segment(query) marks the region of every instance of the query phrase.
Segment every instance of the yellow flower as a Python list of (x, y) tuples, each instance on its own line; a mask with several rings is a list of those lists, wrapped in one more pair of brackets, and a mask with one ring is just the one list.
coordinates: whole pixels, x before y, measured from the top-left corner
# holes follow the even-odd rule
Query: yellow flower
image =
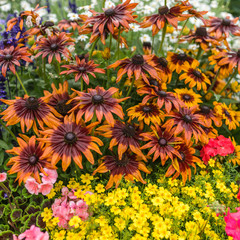
[(52, 210), (48, 208), (44, 208), (43, 212), (41, 214), (42, 218), (43, 216), (43, 221), (46, 222), (50, 221), (52, 217)]
[(126, 223), (124, 219), (122, 218), (115, 218), (114, 220), (115, 222), (115, 226), (120, 230), (118, 231), (123, 231), (125, 229), (126, 225)]
[(60, 232), (55, 232), (54, 236), (54, 240), (64, 240), (66, 232), (65, 230), (61, 230)]
[(82, 175), (80, 176), (82, 183), (86, 183), (87, 185), (91, 184), (91, 182), (94, 178), (94, 177), (87, 173), (88, 174)]
[(69, 226), (73, 226), (75, 228), (79, 228), (80, 225), (82, 221), (80, 217), (76, 216), (74, 216), (70, 219), (69, 224)]
[(55, 190), (56, 189), (52, 188), (49, 194), (45, 195), (49, 198), (47, 199), (52, 199), (56, 194)]
[(215, 165), (216, 160), (215, 162), (215, 160), (211, 158), (208, 162), (208, 163), (210, 167), (214, 167)]
[(102, 193), (105, 192), (105, 188), (103, 184), (98, 184), (95, 188), (95, 189), (98, 193)]

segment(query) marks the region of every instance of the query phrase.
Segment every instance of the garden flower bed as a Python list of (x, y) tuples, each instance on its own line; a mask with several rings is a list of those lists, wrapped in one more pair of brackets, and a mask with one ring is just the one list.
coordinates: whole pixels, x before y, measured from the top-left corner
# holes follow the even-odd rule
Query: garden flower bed
[(4, 13), (0, 20), (0, 150), (0, 240), (77, 240), (81, 239), (96, 240), (144, 240), (149, 239), (192, 240), (240, 239), (240, 144), (239, 127), (240, 117), (239, 104), (240, 48), (240, 25), (239, 20), (223, 10), (228, 8), (220, 1), (201, 0), (197, 2), (187, 1), (139, 1), (135, 0), (117, 1), (80, 1), (76, 0), (62, 1), (48, 0), (41, 7), (35, 0), (12, 3), (0, 0), (0, 9)]

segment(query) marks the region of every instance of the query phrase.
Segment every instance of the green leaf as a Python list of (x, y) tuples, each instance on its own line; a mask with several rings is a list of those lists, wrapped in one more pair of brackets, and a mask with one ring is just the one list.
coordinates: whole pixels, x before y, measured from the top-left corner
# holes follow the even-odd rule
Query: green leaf
[(0, 207), (0, 218), (4, 215), (5, 209), (5, 205), (1, 204)]
[(10, 217), (13, 222), (18, 221), (20, 221), (22, 216), (23, 210), (21, 209), (13, 209), (10, 215)]
[(15, 234), (11, 231), (7, 230), (7, 231), (0, 232), (0, 240), (11, 240), (12, 239), (12, 235)]
[(7, 150), (11, 148), (11, 146), (10, 146), (5, 142), (2, 140), (0, 140), (0, 147)]

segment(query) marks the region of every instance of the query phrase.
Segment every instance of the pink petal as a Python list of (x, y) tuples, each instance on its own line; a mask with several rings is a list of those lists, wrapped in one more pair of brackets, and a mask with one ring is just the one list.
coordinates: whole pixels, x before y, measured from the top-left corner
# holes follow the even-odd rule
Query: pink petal
[(7, 174), (4, 172), (2, 173), (0, 173), (0, 182), (4, 182), (7, 178)]
[(26, 182), (25, 185), (25, 186), (29, 193), (38, 195), (39, 191), (39, 185), (34, 178), (30, 177), (29, 177)]
[(53, 188), (53, 184), (51, 183), (42, 183), (41, 185), (40, 183), (39, 192), (40, 192), (44, 195), (46, 195), (50, 193), (52, 188)]
[(56, 182), (58, 175), (56, 170), (52, 170), (50, 169), (44, 168), (44, 170), (47, 174), (47, 176), (42, 173), (39, 174), (42, 176), (42, 182), (45, 183), (50, 183), (54, 184)]

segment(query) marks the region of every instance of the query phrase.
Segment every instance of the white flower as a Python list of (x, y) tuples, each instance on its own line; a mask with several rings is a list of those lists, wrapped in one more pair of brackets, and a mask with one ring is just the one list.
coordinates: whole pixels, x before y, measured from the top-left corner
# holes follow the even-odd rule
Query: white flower
[(58, 21), (57, 16), (57, 15), (53, 13), (49, 13), (51, 14), (48, 14), (48, 20), (53, 22), (56, 23)]
[(9, 3), (6, 4), (1, 6), (0, 5), (0, 9), (5, 12), (9, 12), (7, 11), (11, 10), (11, 4)]
[(31, 20), (32, 18), (32, 16), (27, 16), (26, 23), (27, 27), (29, 28), (33, 26), (33, 24)]
[(33, 9), (30, 4), (26, 1), (21, 1), (20, 5), (23, 10), (26, 11), (33, 10)]
[(105, 8), (108, 8), (106, 9), (110, 8), (115, 7), (115, 5), (112, 1), (108, 0), (105, 2)]
[(89, 49), (91, 45), (92, 44), (88, 43), (85, 45), (85, 50)]
[(39, 15), (36, 19), (36, 25), (39, 25), (41, 21), (41, 17)]
[(47, 29), (45, 31), (48, 36), (51, 36), (52, 34), (49, 28), (45, 28)]
[(76, 13), (68, 13), (67, 16), (71, 21), (76, 20), (80, 19), (79, 18), (78, 14)]
[(91, 15), (93, 14), (89, 11), (85, 11), (87, 12), (83, 12), (82, 15), (87, 15), (89, 17), (93, 16)]
[(79, 36), (78, 36), (76, 40), (78, 41), (82, 41), (85, 42), (88, 38), (89, 37), (85, 35), (81, 35)]
[(129, 24), (131, 30), (132, 28), (133, 32), (138, 32), (139, 30), (139, 25), (131, 23), (132, 24)]
[(42, 8), (43, 9), (40, 9), (36, 11), (39, 15), (41, 17), (47, 15), (48, 15), (48, 14), (47, 10)]
[(147, 34), (143, 34), (140, 38), (141, 42), (150, 42), (151, 41), (151, 37)]
[(71, 44), (68, 48), (71, 53), (75, 51), (75, 47), (72, 45)]

